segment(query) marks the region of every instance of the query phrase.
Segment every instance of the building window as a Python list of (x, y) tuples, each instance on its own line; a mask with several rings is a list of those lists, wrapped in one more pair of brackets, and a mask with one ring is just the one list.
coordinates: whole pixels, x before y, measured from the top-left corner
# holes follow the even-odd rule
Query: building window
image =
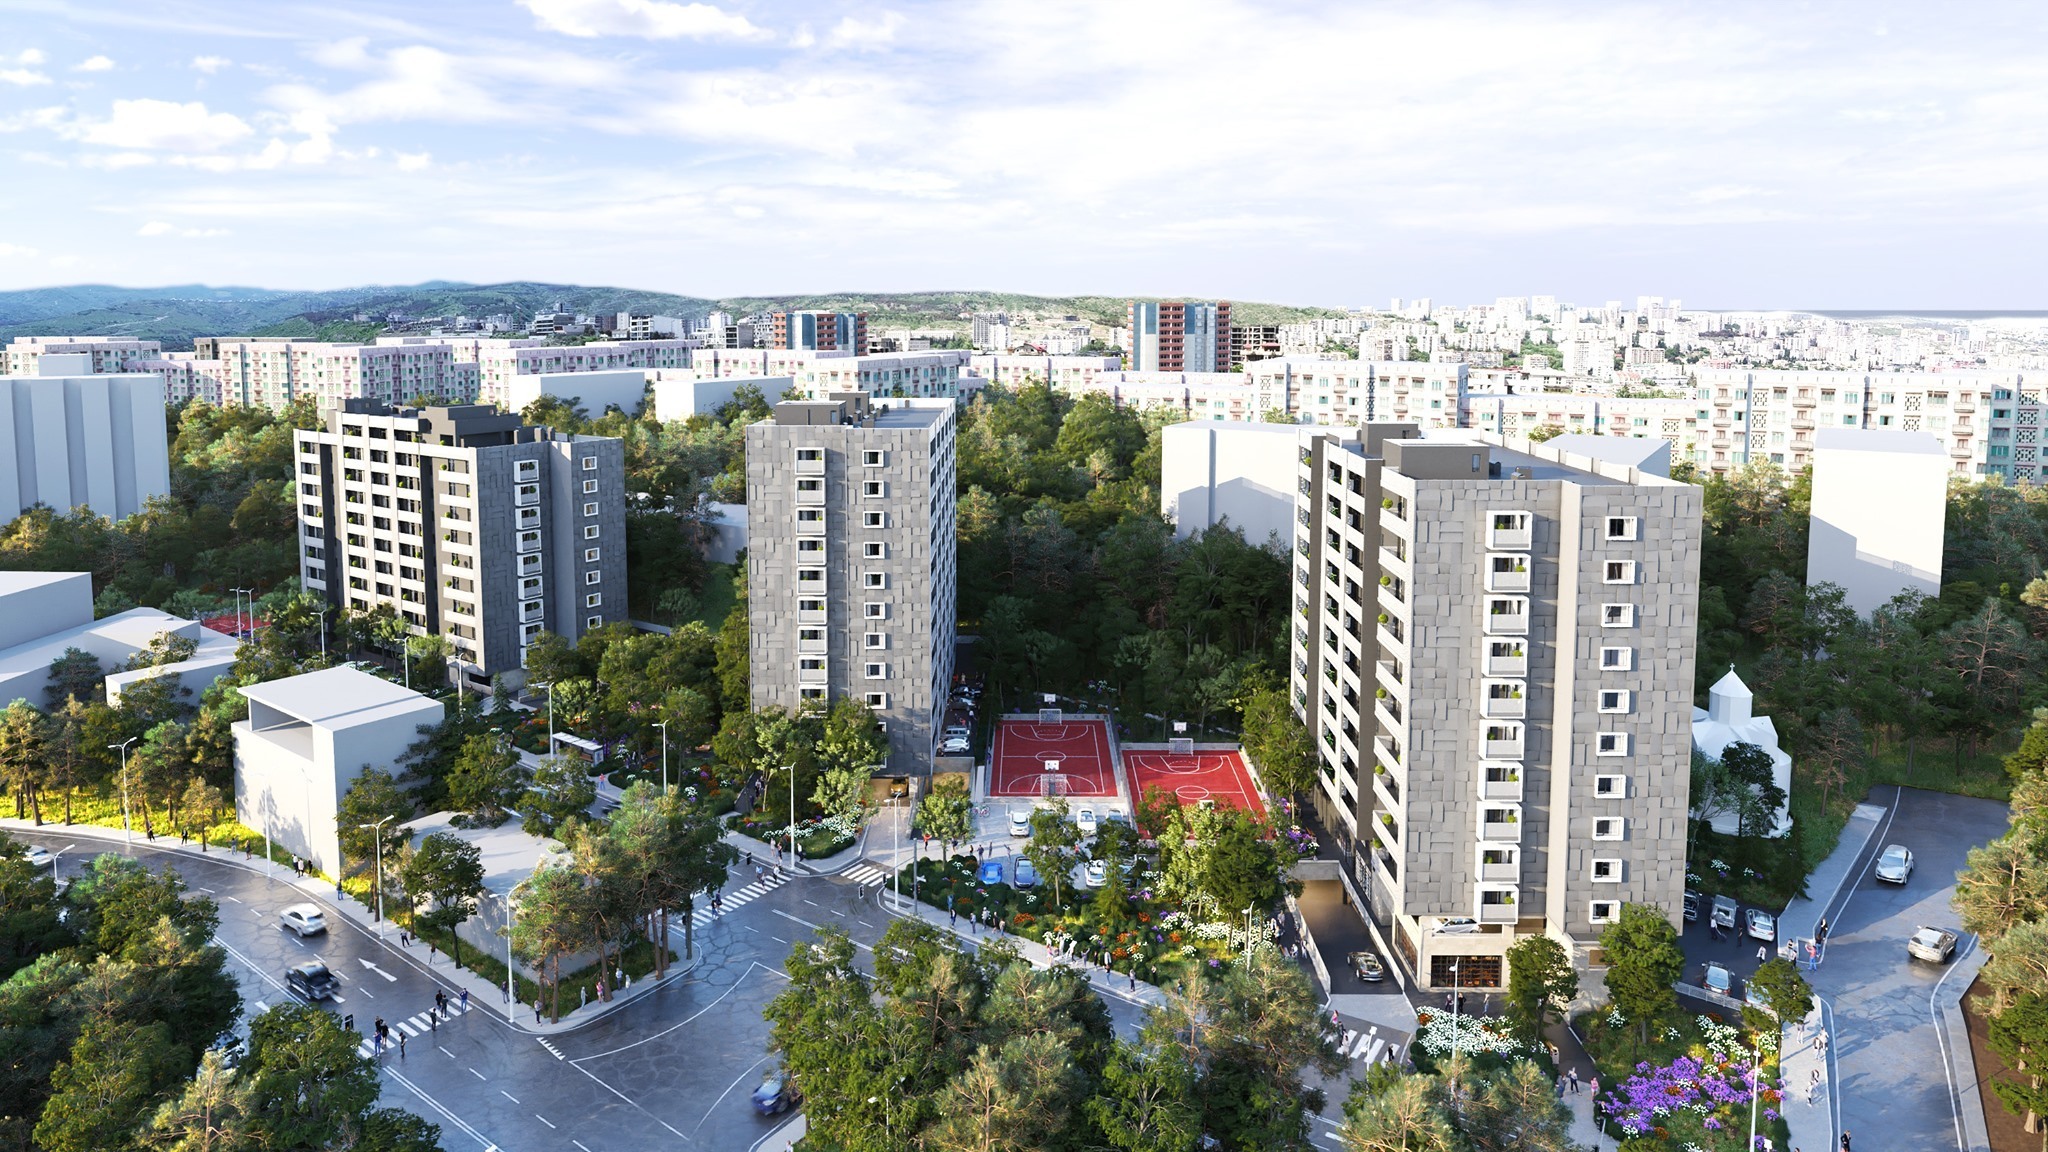
[(1597, 841), (1617, 841), (1624, 839), (1625, 829), (1625, 817), (1598, 817), (1593, 822), (1593, 839)]
[(1630, 604), (1602, 604), (1601, 623), (1603, 627), (1612, 628), (1634, 627), (1635, 621), (1635, 606)]
[(865, 602), (863, 612), (864, 619), (878, 620), (888, 618), (888, 605), (883, 602)]
[(1595, 777), (1595, 796), (1604, 799), (1625, 799), (1627, 793), (1626, 776), (1617, 774), (1602, 774)]
[(602, 602), (602, 593), (592, 593), (585, 596), (585, 604), (586, 608), (596, 608), (601, 606)]
[(593, 456), (587, 456), (582, 458), (582, 470), (588, 472), (597, 470), (597, 459)]
[(811, 672), (821, 672), (825, 670), (825, 659), (818, 657), (806, 657), (800, 658), (799, 665), (800, 671)]
[(864, 648), (871, 650), (882, 650), (888, 647), (886, 634), (877, 632), (869, 632), (864, 634)]
[(808, 642), (823, 643), (825, 639), (825, 629), (815, 627), (799, 628), (799, 642)]
[(1609, 541), (1634, 541), (1638, 539), (1638, 518), (1629, 516), (1606, 517), (1605, 538)]
[(797, 514), (797, 521), (801, 524), (823, 524), (825, 517), (824, 510), (820, 508), (799, 508)]
[(1588, 878), (1595, 883), (1620, 883), (1622, 879), (1622, 860), (1618, 858), (1592, 858)]
[(884, 692), (867, 692), (864, 697), (865, 705), (871, 709), (886, 709), (888, 705), (888, 694)]
[(881, 511), (868, 511), (863, 513), (863, 527), (871, 529), (881, 529), (887, 527), (886, 513)]
[(1628, 754), (1629, 746), (1629, 737), (1627, 733), (1601, 732), (1596, 735), (1596, 751), (1598, 756), (1624, 756)]
[(799, 612), (816, 613), (825, 613), (825, 602), (821, 599), (805, 598), (798, 601)]
[(601, 583), (601, 575), (598, 571), (594, 571), (585, 572), (585, 581), (586, 585), (595, 585)]
[(1632, 692), (1621, 689), (1604, 689), (1599, 692), (1598, 703), (1598, 712), (1609, 714), (1624, 714), (1630, 710)]
[(887, 578), (886, 573), (876, 572), (868, 572), (863, 575), (863, 587), (869, 589), (882, 589), (887, 587)]
[(1635, 561), (1607, 561), (1604, 567), (1604, 582), (1608, 584), (1635, 584), (1637, 568)]
[(862, 464), (867, 467), (879, 467), (886, 464), (886, 452), (877, 450), (865, 450), (862, 454)]
[(881, 481), (864, 481), (862, 485), (862, 494), (864, 498), (880, 498), (886, 496), (886, 483)]
[(815, 492), (822, 493), (824, 484), (822, 479), (814, 478), (799, 478), (796, 489), (800, 492)]
[(883, 542), (866, 542), (863, 546), (863, 554), (865, 559), (884, 559), (887, 555), (887, 545)]
[(591, 616), (586, 618), (585, 629), (596, 629), (603, 626), (603, 618), (600, 616)]
[(584, 551), (584, 561), (587, 563), (594, 563), (599, 562), (601, 555), (600, 549), (596, 548), (589, 548)]
[(598, 514), (599, 504), (595, 502), (585, 502), (583, 505), (583, 514), (586, 516), (594, 516)]
[(796, 453), (797, 461), (804, 462), (821, 463), (823, 459), (823, 450), (816, 448), (799, 448)]
[(1599, 924), (1612, 923), (1618, 921), (1620, 902), (1613, 900), (1595, 900), (1590, 903), (1590, 919), (1592, 923)]
[(589, 479), (582, 482), (582, 491), (586, 494), (596, 494), (598, 490), (598, 482), (594, 479)]
[(800, 700), (807, 702), (823, 702), (827, 696), (825, 688), (817, 686), (806, 686), (800, 688)]
[(1628, 647), (1611, 646), (1600, 648), (1600, 668), (1604, 671), (1633, 671), (1633, 649)]
[(597, 525), (589, 525), (584, 528), (583, 535), (585, 539), (597, 539), (600, 535), (600, 527)]
[(881, 662), (867, 662), (864, 666), (864, 676), (869, 679), (885, 679), (888, 675), (888, 664)]

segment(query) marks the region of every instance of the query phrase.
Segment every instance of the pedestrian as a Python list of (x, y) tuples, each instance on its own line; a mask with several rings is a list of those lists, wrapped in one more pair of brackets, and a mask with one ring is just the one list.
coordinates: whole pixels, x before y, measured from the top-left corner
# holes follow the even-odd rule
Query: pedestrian
[(1842, 1152), (1851, 1152), (1851, 1135), (1849, 1131), (1844, 1130), (1841, 1136), (1840, 1145)]
[(1767, 945), (1759, 944), (1757, 951), (1757, 959), (1759, 963), (1767, 962), (1768, 956)]
[(385, 1021), (380, 1017), (374, 1019), (373, 1032), (380, 1039), (385, 1036), (387, 1029)]
[(1559, 1075), (1556, 1082), (1556, 1093), (1561, 1099), (1566, 1093), (1567, 1086), (1566, 1079), (1563, 1075)]
[(536, 999), (534, 1003), (535, 1021), (537, 1023), (541, 1022), (543, 1014), (542, 1011), (542, 998), (537, 991)]
[(429, 1017), (430, 1027), (430, 1032), (437, 1037), (438, 1033), (438, 1017), (430, 1013)]
[(1130, 990), (1135, 992), (1137, 983), (1136, 976), (1135, 963), (1130, 973)]
[(402, 1029), (398, 1037), (398, 1048), (402, 1063), (405, 1059), (406, 1053), (406, 1036)]
[(1815, 1102), (1819, 1083), (1817, 1079), (1809, 1083), (1806, 1095), (1806, 1101), (1811, 1107)]
[(470, 991), (466, 988), (460, 992), (460, 1009), (465, 1012), (469, 1009)]
[(1601, 1084), (1597, 1075), (1591, 1078), (1588, 1089), (1589, 1095), (1597, 1101)]
[(1579, 1075), (1575, 1067), (1568, 1072), (1568, 1081), (1571, 1095), (1578, 1095), (1580, 1086)]

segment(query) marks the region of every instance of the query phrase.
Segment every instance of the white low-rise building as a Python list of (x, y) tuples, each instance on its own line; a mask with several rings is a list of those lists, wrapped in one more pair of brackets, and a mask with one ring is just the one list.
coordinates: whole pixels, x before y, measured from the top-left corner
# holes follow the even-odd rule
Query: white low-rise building
[(1940, 591), (1950, 462), (1939, 439), (1927, 432), (1826, 429), (1815, 436), (1807, 585), (1827, 581), (1845, 589), (1847, 603), (1865, 617), (1900, 593), (1910, 591), (1936, 597)]
[(336, 667), (241, 688), (249, 703), (249, 718), (233, 725), (236, 819), (331, 877), (339, 875), (342, 864), (336, 818), (342, 796), (366, 768), (397, 772), (394, 766), (418, 738), (418, 728), (442, 722), (444, 705), (421, 694), (350, 667)]
[(630, 415), (640, 410), (645, 396), (648, 372), (642, 369), (605, 369), (585, 372), (549, 372), (514, 375), (498, 388), (495, 402), (505, 412), (518, 413), (543, 396), (573, 402), (591, 417), (600, 417), (613, 406)]
[(118, 704), (122, 690), (137, 680), (162, 675), (176, 676), (191, 700), (233, 667), (240, 642), (191, 621), (151, 608), (137, 608), (95, 621), (90, 573), (0, 572), (0, 706), (19, 698), (44, 708), (52, 663), (73, 648), (97, 657), (103, 670), (111, 670), (133, 659), (166, 633), (196, 642), (196, 653), (185, 661), (141, 670), (108, 674), (104, 681), (109, 703)]
[(1221, 524), (1241, 530), (1247, 541), (1260, 546), (1277, 535), (1284, 540), (1294, 535), (1296, 485), (1302, 451), (1313, 437), (1327, 436), (1346, 441), (1356, 439), (1356, 429), (1320, 429), (1302, 425), (1213, 420), (1196, 420), (1167, 426), (1162, 433), (1161, 513), (1174, 523), (1176, 538), (1184, 539)]
[(86, 353), (45, 353), (35, 360), (41, 375), (0, 377), (0, 524), (10, 521), (32, 505), (43, 504), (62, 514), (81, 506), (114, 520), (141, 512), (149, 500), (169, 493), (168, 443), (163, 380), (152, 374), (94, 374)]
[[(1718, 762), (1730, 745), (1740, 742), (1758, 746), (1771, 757), (1773, 782), (1786, 797), (1775, 818), (1771, 836), (1780, 837), (1790, 832), (1790, 793), (1792, 786), (1792, 760), (1780, 747), (1772, 719), (1753, 715), (1753, 695), (1731, 666), (1729, 672), (1710, 689), (1708, 709), (1693, 708), (1692, 739), (1695, 750)], [(1738, 817), (1732, 813), (1715, 814), (1709, 825), (1718, 833), (1731, 836), (1738, 834)]]
[(714, 416), (719, 408), (731, 402), (739, 388), (750, 385), (760, 391), (766, 403), (772, 406), (790, 394), (795, 384), (793, 376), (701, 376), (694, 370), (649, 372), (657, 420), (662, 423), (684, 421), (699, 415)]

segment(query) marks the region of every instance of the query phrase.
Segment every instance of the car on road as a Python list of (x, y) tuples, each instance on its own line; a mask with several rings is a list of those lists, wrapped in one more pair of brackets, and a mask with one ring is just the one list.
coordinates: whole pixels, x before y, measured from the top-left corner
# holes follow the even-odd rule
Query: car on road
[(971, 752), (971, 743), (967, 737), (948, 737), (942, 742), (940, 750), (942, 755), (965, 755)]
[(980, 865), (978, 878), (980, 883), (984, 885), (1001, 884), (1004, 879), (1004, 868), (1001, 860), (987, 860)]
[(1726, 996), (1733, 996), (1733, 980), (1729, 969), (1720, 964), (1711, 962), (1705, 965), (1702, 981), (1703, 986), (1710, 991)]
[(1878, 880), (1903, 885), (1909, 881), (1914, 865), (1914, 858), (1910, 850), (1901, 845), (1893, 844), (1884, 849), (1876, 864), (1875, 875)]
[(49, 866), (54, 858), (53, 854), (45, 847), (38, 845), (31, 845), (26, 849), (25, 858), (33, 867), (39, 868)]
[(785, 1070), (778, 1067), (770, 1069), (752, 1095), (753, 1106), (759, 1115), (767, 1116), (780, 1114), (801, 1103), (802, 1097), (794, 1081)]
[(1009, 823), (1009, 834), (1014, 837), (1027, 837), (1031, 836), (1030, 812), (1025, 809), (1014, 809), (1010, 812)]
[(339, 989), (341, 984), (324, 963), (310, 961), (290, 967), (286, 973), (286, 984), (290, 990), (311, 1002), (332, 998)]
[(1683, 893), (1683, 919), (1687, 922), (1692, 922), (1698, 920), (1701, 897), (1699, 893), (1686, 889)]
[(1768, 942), (1775, 940), (1775, 916), (1761, 909), (1750, 909), (1745, 914), (1745, 927), (1747, 935), (1751, 938)]
[(1034, 865), (1029, 860), (1021, 857), (1014, 860), (1013, 875), (1014, 886), (1021, 889), (1035, 887), (1039, 881)]
[(1738, 908), (1737, 902), (1733, 898), (1723, 895), (1717, 895), (1712, 899), (1710, 915), (1710, 926), (1717, 930), (1732, 931), (1736, 923)]
[(327, 925), (323, 913), (316, 905), (309, 903), (298, 903), (285, 908), (278, 914), (281, 926), (296, 933), (302, 938), (327, 931)]
[(1098, 821), (1097, 814), (1094, 808), (1090, 806), (1082, 806), (1076, 810), (1075, 815), (1076, 825), (1083, 836), (1094, 836), (1098, 829)]
[(1907, 950), (1910, 957), (1937, 964), (1947, 963), (1953, 956), (1958, 937), (1955, 931), (1921, 925), (1907, 941)]
[(1087, 863), (1083, 871), (1083, 882), (1086, 887), (1093, 889), (1098, 889), (1106, 885), (1107, 871), (1107, 864), (1099, 859)]
[(1384, 965), (1374, 953), (1367, 951), (1360, 951), (1347, 954), (1347, 960), (1357, 978), (1365, 982), (1380, 982), (1385, 979), (1386, 973)]

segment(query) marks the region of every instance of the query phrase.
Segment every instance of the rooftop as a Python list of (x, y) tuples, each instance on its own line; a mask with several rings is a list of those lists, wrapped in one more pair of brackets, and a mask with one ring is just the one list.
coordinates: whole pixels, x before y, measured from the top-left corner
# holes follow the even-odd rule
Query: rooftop
[(312, 725), (334, 730), (407, 719), (416, 713), (422, 704), (433, 704), (425, 695), (344, 665), (241, 688), (242, 693), (254, 704), (260, 704)]
[(1818, 430), (1815, 434), (1815, 450), (1846, 451), (1918, 455), (1945, 456), (1945, 451), (1940, 440), (1931, 433), (1916, 431), (1891, 431), (1839, 428)]

